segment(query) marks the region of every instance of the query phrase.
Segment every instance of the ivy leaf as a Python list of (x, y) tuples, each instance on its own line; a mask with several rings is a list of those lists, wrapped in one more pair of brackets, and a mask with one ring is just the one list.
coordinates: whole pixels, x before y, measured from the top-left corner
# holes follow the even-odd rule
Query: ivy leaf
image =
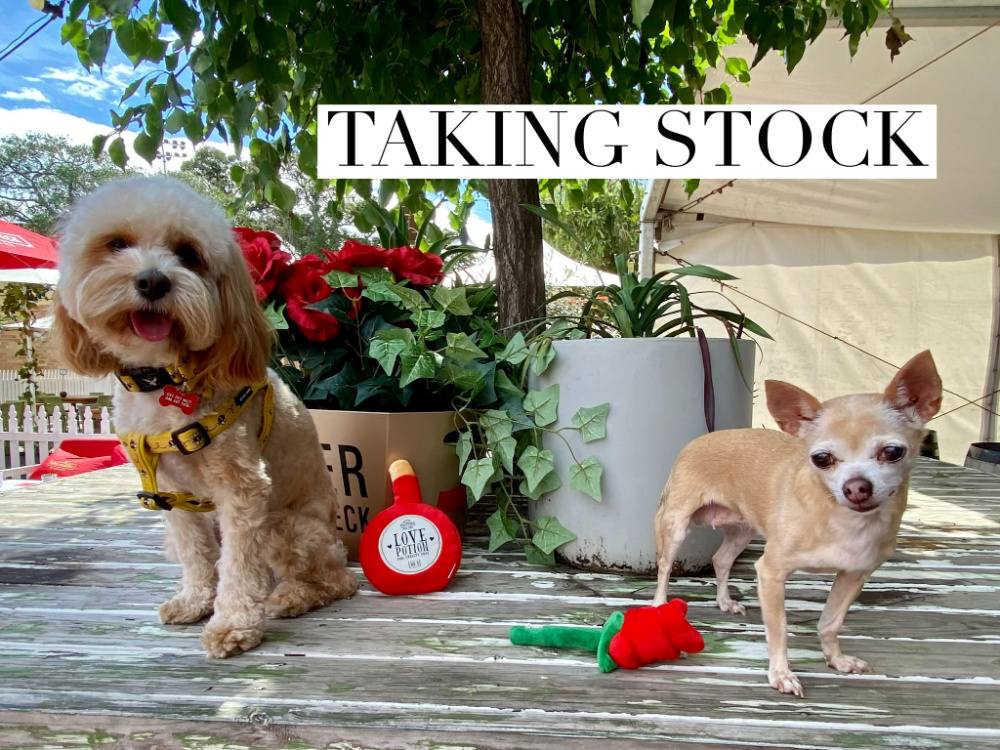
[(444, 313), (436, 310), (429, 309), (425, 309), (417, 312), (411, 316), (411, 320), (422, 330), (436, 329), (441, 327), (445, 324), (447, 319)]
[(357, 275), (365, 285), (370, 285), (380, 281), (391, 285), (394, 281), (394, 276), (388, 269), (377, 267), (362, 267), (353, 269)]
[(437, 372), (437, 361), (433, 352), (423, 351), (410, 351), (400, 355), (401, 371), (400, 387), (404, 387), (418, 379), (425, 378), (433, 378)]
[(462, 475), (462, 483), (467, 486), (476, 500), (481, 498), (487, 485), (491, 480), (495, 472), (493, 460), (490, 456), (480, 459), (473, 459), (468, 462)]
[[(461, 364), (466, 364), (476, 359), (483, 359), (488, 357), (488, 354), (478, 347), (470, 338), (466, 333), (449, 333), (447, 335), (447, 345), (444, 352), (445, 356), (450, 358)], [(438, 313), (443, 319), (444, 313)]]
[(530, 391), (525, 398), (522, 405), (526, 412), (534, 415), (536, 426), (546, 426), (555, 422), (558, 418), (559, 386), (558, 383), (539, 391)]
[(444, 311), (459, 316), (466, 316), (474, 314), (468, 303), (466, 289), (463, 287), (456, 287), (450, 288), (442, 286), (438, 286), (433, 293), (433, 297), (441, 306)]
[(606, 403), (595, 407), (581, 407), (574, 415), (572, 419), (572, 425), (580, 429), (580, 436), (583, 442), (587, 443), (606, 437), (606, 425), (610, 404)]
[(557, 472), (553, 471), (545, 476), (539, 484), (534, 490), (529, 490), (526, 481), (522, 481), (519, 485), (519, 490), (521, 494), (533, 500), (537, 500), (546, 493), (554, 491), (562, 486), (562, 481)]
[(534, 491), (545, 477), (554, 471), (554, 453), (549, 450), (539, 450), (536, 446), (530, 445), (523, 451), (517, 462), (518, 466), (524, 473), (528, 491)]
[(495, 456), (499, 458), (503, 466), (509, 474), (513, 474), (514, 470), (513, 465), (514, 454), (516, 450), (517, 442), (513, 437), (508, 436), (499, 439), (495, 442), (491, 442), (491, 447)]
[(553, 553), (559, 546), (576, 539), (576, 535), (561, 525), (555, 517), (549, 516), (542, 516), (537, 521), (537, 529), (532, 538), (532, 543), (540, 549), (545, 554)]
[(507, 543), (516, 539), (517, 525), (516, 520), (509, 518), (502, 510), (497, 510), (487, 519), (486, 523), (491, 533), (488, 547), (488, 551), (492, 552)]
[(501, 392), (517, 399), (519, 403), (525, 396), (524, 391), (510, 379), (508, 375), (502, 370), (498, 369), (496, 372), (495, 381), (496, 388)]
[(440, 369), (439, 376), (460, 389), (466, 391), (475, 391), (477, 387), (482, 381), (482, 374), (477, 371), (468, 369), (454, 363), (447, 363)]
[(386, 301), (396, 303), (401, 301), (400, 296), (395, 293), (393, 285), (382, 282), (376, 282), (364, 288), (361, 295), (376, 302)]
[(419, 292), (412, 289), (398, 284), (389, 285), (390, 290), (400, 299), (406, 308), (415, 313), (429, 306), (426, 300)]
[(288, 323), (284, 316), (285, 305), (277, 306), (275, 302), (271, 301), (265, 309), (265, 315), (273, 327), (277, 330), (285, 330), (289, 328)]
[(532, 371), (537, 375), (543, 374), (555, 357), (555, 352), (551, 340), (545, 339), (538, 344), (533, 353), (533, 359), (531, 365)]
[(462, 470), (472, 451), (473, 447), (471, 433), (467, 430), (460, 433), (456, 446), (456, 450), (459, 460), (459, 471)]
[(409, 343), (401, 339), (391, 339), (377, 338), (372, 340), (369, 346), (369, 355), (378, 362), (387, 375), (392, 375), (396, 359), (399, 355), (410, 347)]
[(653, 0), (632, 0), (632, 8), (633, 16), (636, 27), (641, 29), (643, 22), (648, 15), (653, 5)]
[(595, 457), (591, 456), (586, 458), (581, 462), (571, 466), (569, 471), (570, 475), (570, 489), (583, 492), (589, 495), (599, 502), (603, 499), (600, 486), (603, 472), (603, 467)]
[(554, 552), (545, 553), (532, 543), (528, 543), (524, 549), (526, 561), (530, 564), (552, 567), (556, 564)]
[(478, 423), (480, 427), (484, 432), (488, 440), (491, 444), (503, 438), (512, 436), (513, 420), (509, 414), (503, 411), (490, 409), (479, 417)]
[(359, 286), (358, 276), (356, 274), (339, 270), (333, 270), (322, 277), (332, 288), (355, 288)]
[(507, 346), (496, 357), (497, 362), (508, 362), (514, 365), (520, 364), (527, 358), (529, 351), (522, 333), (518, 332), (509, 342)]

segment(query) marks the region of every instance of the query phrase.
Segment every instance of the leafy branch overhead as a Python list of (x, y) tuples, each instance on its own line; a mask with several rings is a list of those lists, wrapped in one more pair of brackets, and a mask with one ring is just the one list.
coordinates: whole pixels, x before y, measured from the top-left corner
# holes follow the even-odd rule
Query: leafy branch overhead
[[(481, 100), (479, 16), (477, 4), (458, 0), (409, 0), (398, 2), (332, 4), (318, 0), (216, 2), (207, 0), (162, 0), (146, 4), (122, 0), (70, 0), (62, 30), (62, 41), (73, 46), (85, 68), (101, 67), (115, 45), (136, 65), (136, 79), (123, 91), (120, 109), (111, 115), (114, 131), (139, 130), (134, 149), (145, 159), (153, 160), (164, 136), (182, 133), (196, 143), (217, 136), (251, 152), (252, 165), (238, 171), (242, 199), (266, 199), (286, 211), (295, 204), (295, 191), (280, 179), (281, 166), (294, 162), (309, 176), (316, 173), (316, 115), (318, 103), (477, 103)], [(851, 55), (889, 4), (888, 0), (734, 0), (722, 3), (641, 0), (579, 3), (575, 0), (521, 0), (528, 27), (531, 101), (547, 103), (729, 103), (732, 85), (748, 83), (753, 66), (772, 50), (780, 53), (790, 72), (833, 17), (843, 27)], [(453, 196), (461, 195), (458, 180), (419, 181), (388, 186), (416, 203), (428, 188)], [(120, 167), (127, 161), (123, 141), (113, 134), (94, 139), (97, 152), (106, 149)], [(751, 62), (725, 52), (743, 34), (756, 49)], [(894, 52), (908, 38), (899, 26), (886, 40)], [(369, 196), (370, 185), (339, 182), (338, 194), (354, 188)], [(717, 87), (706, 89), (709, 69), (725, 74)]]

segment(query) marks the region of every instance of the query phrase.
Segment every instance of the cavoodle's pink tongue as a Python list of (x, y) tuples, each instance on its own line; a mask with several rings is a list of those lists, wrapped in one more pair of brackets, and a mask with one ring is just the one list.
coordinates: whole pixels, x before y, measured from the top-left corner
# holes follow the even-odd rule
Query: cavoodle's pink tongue
[(145, 340), (154, 342), (166, 339), (169, 335), (173, 326), (173, 321), (168, 317), (159, 313), (144, 311), (136, 311), (131, 313), (131, 324), (136, 334)]

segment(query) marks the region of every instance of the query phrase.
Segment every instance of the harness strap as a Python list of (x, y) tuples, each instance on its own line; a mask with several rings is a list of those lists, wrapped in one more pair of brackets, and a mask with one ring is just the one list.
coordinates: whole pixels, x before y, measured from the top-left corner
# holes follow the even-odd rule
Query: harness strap
[(174, 508), (199, 512), (208, 512), (215, 509), (214, 503), (207, 499), (198, 499), (189, 493), (173, 492), (159, 492), (156, 480), (156, 471), (160, 454), (174, 452), (190, 455), (209, 445), (213, 439), (232, 425), (257, 393), (263, 391), (264, 397), (261, 428), (257, 438), (262, 449), (265, 445), (273, 424), (274, 408), (273, 390), (267, 381), (245, 387), (225, 406), (174, 432), (149, 435), (133, 432), (122, 434), (119, 438), (139, 472), (143, 490), (137, 495), (143, 507), (153, 510), (170, 510)]

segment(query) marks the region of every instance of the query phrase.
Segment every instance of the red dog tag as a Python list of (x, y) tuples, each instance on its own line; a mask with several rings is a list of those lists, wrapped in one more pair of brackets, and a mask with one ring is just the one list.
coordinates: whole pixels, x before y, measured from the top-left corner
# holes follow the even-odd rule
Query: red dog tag
[(159, 399), (159, 403), (164, 406), (177, 406), (185, 415), (192, 415), (201, 398), (196, 394), (183, 392), (173, 385), (168, 385), (164, 387), (162, 395)]

